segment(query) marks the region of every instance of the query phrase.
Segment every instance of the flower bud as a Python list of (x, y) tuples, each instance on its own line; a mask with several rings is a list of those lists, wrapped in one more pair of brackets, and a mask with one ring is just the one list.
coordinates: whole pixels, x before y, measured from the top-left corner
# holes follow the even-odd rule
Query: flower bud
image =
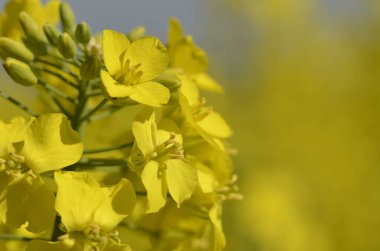
[(77, 41), (82, 44), (87, 44), (90, 40), (91, 36), (91, 32), (90, 28), (86, 22), (81, 22), (81, 23), (77, 25), (75, 32), (75, 36)]
[(69, 34), (65, 32), (58, 37), (58, 49), (64, 58), (69, 59), (74, 57), (76, 53), (77, 48), (75, 43), (73, 39), (71, 38)]
[(0, 40), (0, 56), (3, 58), (11, 57), (17, 59), (26, 63), (33, 61), (34, 57), (33, 53), (21, 43), (19, 42), (5, 37), (1, 37)]
[(62, 27), (64, 31), (72, 35), (75, 25), (75, 15), (71, 7), (68, 3), (61, 3), (60, 6), (60, 18), (62, 23)]
[(139, 27), (136, 27), (130, 31), (127, 35), (128, 39), (132, 42), (141, 38), (145, 35), (146, 31), (145, 27), (141, 26), (137, 26)]
[(47, 41), (42, 29), (36, 22), (36, 21), (25, 12), (21, 12), (19, 15), (19, 20), (22, 28), (25, 34), (26, 38), (36, 41), (44, 43), (48, 42)]
[(80, 70), (80, 74), (83, 79), (87, 80), (91, 80), (98, 77), (101, 69), (101, 63), (98, 57), (94, 56), (96, 57), (91, 57), (89, 58), (81, 65)]
[(43, 28), (44, 33), (49, 42), (52, 46), (57, 46), (58, 42), (58, 38), (60, 34), (60, 31), (53, 25), (48, 23), (44, 25)]
[(23, 39), (24, 44), (36, 55), (38, 56), (43, 55), (47, 53), (47, 42), (46, 38), (42, 29), (36, 22), (36, 21), (25, 12), (21, 12), (19, 15), (19, 20), (22, 28), (25, 34), (25, 36)]
[(38, 83), (38, 79), (37, 78), (29, 66), (25, 63), (13, 58), (6, 58), (4, 62), (3, 61), (3, 66), (5, 70), (12, 79), (16, 82), (25, 86), (30, 86)]

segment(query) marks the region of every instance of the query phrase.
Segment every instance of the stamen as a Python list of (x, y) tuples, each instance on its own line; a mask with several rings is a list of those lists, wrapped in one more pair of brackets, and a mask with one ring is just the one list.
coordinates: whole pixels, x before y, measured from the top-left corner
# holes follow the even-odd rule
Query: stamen
[(11, 152), (10, 154), (10, 158), (16, 162), (23, 163), (25, 162), (25, 158), (23, 156), (19, 155), (16, 154)]
[(141, 63), (137, 64), (138, 65), (131, 66), (130, 60), (129, 59), (122, 63), (121, 70), (121, 72), (114, 76), (117, 81), (123, 84), (128, 86), (132, 86), (138, 84), (140, 79), (143, 74), (143, 72), (139, 69), (141, 65)]
[(29, 169), (29, 172), (28, 170), (27, 174), (34, 179), (38, 177), (37, 176), (33, 171), (34, 170)]
[(63, 241), (67, 239), (69, 239), (69, 234), (66, 234), (62, 235), (57, 238), (59, 241)]
[(204, 107), (197, 112), (193, 113), (193, 114), (195, 121), (200, 121), (204, 119), (206, 117), (213, 111), (213, 107)]

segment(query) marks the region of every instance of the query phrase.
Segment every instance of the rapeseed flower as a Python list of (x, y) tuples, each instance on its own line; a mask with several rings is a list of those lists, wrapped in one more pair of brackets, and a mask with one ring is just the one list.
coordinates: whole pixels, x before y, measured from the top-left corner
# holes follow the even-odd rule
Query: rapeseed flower
[(195, 168), (185, 158), (182, 146), (182, 138), (176, 125), (172, 120), (163, 120), (157, 125), (155, 119), (155, 114), (153, 110), (149, 108), (144, 108), (138, 115), (132, 125), (132, 131), (135, 138), (135, 143), (129, 163), (131, 167), (140, 174), (143, 183), (147, 191), (148, 205), (147, 213), (158, 212), (166, 204), (167, 196), (168, 191), (178, 206), (185, 200), (189, 199), (197, 186), (197, 176)]
[(164, 72), (167, 67), (169, 60), (165, 46), (156, 38), (152, 37), (146, 37), (136, 40), (131, 43), (128, 39), (126, 35), (110, 30), (105, 30), (103, 33), (103, 53), (104, 61), (107, 71), (103, 70), (101, 72), (102, 87), (107, 97), (114, 99), (124, 99), (125, 101), (129, 99), (135, 102), (155, 107), (158, 107), (168, 102), (170, 95), (169, 90), (159, 83), (154, 81), (158, 76)]
[(67, 234), (59, 237), (60, 242), (50, 242), (38, 240), (31, 241), (26, 251), (55, 250), (80, 250), (123, 251), (127, 251), (131, 250), (129, 246), (124, 244), (120, 244), (117, 232), (112, 230), (132, 211), (136, 199), (133, 187), (128, 180), (122, 179), (117, 185), (109, 187), (103, 187), (93, 178), (88, 173), (68, 172), (55, 172), (55, 180), (58, 186), (57, 197), (55, 207), (61, 217), (62, 223), (61, 229)]
[(0, 178), (1, 182), (0, 191), (0, 205), (5, 208), (1, 215), (3, 222), (14, 228), (18, 228), (25, 224), (28, 231), (37, 233), (45, 230), (52, 224), (55, 215), (54, 208), (54, 196), (42, 179), (40, 174), (60, 169), (75, 163), (80, 159), (83, 149), (78, 133), (71, 128), (69, 120), (63, 114), (45, 114), (37, 118), (33, 118), (27, 121), (19, 117), (14, 118), (8, 125), (0, 121), (0, 134), (2, 139), (0, 145)]

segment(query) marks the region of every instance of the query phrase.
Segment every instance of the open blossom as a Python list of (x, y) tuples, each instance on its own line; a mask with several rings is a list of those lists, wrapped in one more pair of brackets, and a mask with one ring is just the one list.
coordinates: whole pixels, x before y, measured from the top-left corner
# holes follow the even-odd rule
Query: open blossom
[(221, 150), (225, 150), (222, 140), (231, 137), (232, 132), (229, 126), (220, 114), (214, 111), (212, 107), (206, 106), (206, 99), (200, 97), (199, 91), (195, 84), (185, 75), (180, 75), (181, 85), (179, 97), (179, 104), (180, 108), (179, 111), (180, 115), (184, 117), (182, 124), (187, 135), (200, 135), (204, 140), (217, 149)]
[(148, 193), (148, 212), (156, 212), (166, 204), (167, 191), (178, 205), (191, 196), (197, 185), (197, 175), (195, 169), (185, 158), (182, 146), (182, 139), (178, 128), (172, 120), (164, 120), (160, 123), (156, 124), (154, 111), (148, 108), (142, 110), (138, 115), (132, 125), (132, 129), (136, 142), (130, 161), (130, 165), (138, 170), (141, 176), (142, 181)]
[(131, 43), (125, 35), (111, 30), (105, 30), (103, 33), (103, 51), (104, 61), (107, 71), (101, 70), (101, 78), (104, 91), (109, 98), (114, 99), (130, 99), (135, 102), (151, 106), (158, 107), (168, 102), (170, 95), (169, 90), (159, 83), (154, 81), (167, 67), (169, 60), (166, 49), (157, 38), (151, 37), (147, 37), (136, 40)]
[(131, 251), (130, 246), (120, 243), (117, 232), (112, 230), (132, 211), (136, 200), (134, 190), (130, 182), (123, 178), (117, 185), (109, 187), (103, 187), (93, 178), (88, 173), (66, 172), (57, 172), (54, 177), (58, 187), (57, 197), (55, 207), (61, 217), (62, 227), (67, 234), (61, 236), (59, 242), (50, 242), (38, 240), (31, 241), (26, 251), (55, 250), (71, 250), (73, 251), (80, 250), (119, 251)]
[[(21, 88), (30, 88), (22, 93), (33, 96), (33, 105), (13, 97), (0, 87), (0, 98), (29, 115), (29, 119), (15, 117), (8, 123), (0, 121), (0, 250), (9, 251), (129, 251), (133, 250), (182, 251), (208, 250), (221, 251), (226, 247), (221, 218), (222, 204), (225, 200), (238, 198), (230, 157), (225, 145), (232, 132), (222, 116), (207, 105), (200, 91), (221, 93), (224, 89), (207, 74), (208, 60), (206, 53), (195, 44), (191, 36), (185, 35), (179, 22), (174, 18), (169, 21), (168, 41), (165, 45), (158, 38), (147, 35), (145, 27), (134, 27), (127, 35), (109, 29), (94, 35), (86, 22), (77, 23), (75, 15), (69, 4), (55, 0), (42, 5), (40, 0), (9, 0), (0, 16), (0, 54), (5, 73)], [(2, 115), (8, 116), (8, 110), (2, 109)], [(58, 18), (61, 24), (55, 25)]]
[(0, 123), (0, 134), (2, 139), (0, 142), (0, 204), (6, 208), (1, 216), (3, 221), (7, 224), (15, 228), (27, 223), (26, 229), (36, 233), (44, 231), (52, 224), (55, 215), (54, 208), (54, 195), (45, 184), (40, 175), (45, 172), (57, 170), (75, 163), (79, 160), (82, 154), (83, 148), (79, 138), (79, 134), (71, 128), (69, 120), (63, 114), (46, 114), (37, 118), (33, 118), (27, 121), (19, 117), (12, 120), (10, 124)]
[(208, 75), (206, 71), (208, 66), (208, 58), (205, 52), (194, 43), (193, 38), (189, 35), (184, 35), (183, 29), (180, 23), (177, 19), (171, 18), (169, 22), (168, 39), (168, 53), (170, 58), (170, 62), (169, 67), (178, 69), (188, 76), (190, 80), (197, 85), (200, 89), (211, 92), (218, 93), (222, 93), (223, 89), (213, 78)]

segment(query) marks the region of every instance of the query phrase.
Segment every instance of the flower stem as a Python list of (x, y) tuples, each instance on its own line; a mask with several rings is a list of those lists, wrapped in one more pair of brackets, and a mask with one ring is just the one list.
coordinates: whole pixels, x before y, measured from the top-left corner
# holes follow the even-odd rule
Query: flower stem
[(78, 85), (69, 81), (67, 78), (61, 75), (60, 74), (50, 70), (46, 69), (37, 68), (39, 69), (37, 70), (39, 70), (54, 76), (63, 81), (63, 82), (76, 89), (78, 88)]
[(73, 103), (77, 102), (74, 99), (68, 95), (54, 87), (48, 84), (41, 80), (40, 81), (39, 79), (38, 84), (42, 86), (50, 93), (65, 99), (70, 102)]
[(14, 235), (10, 234), (0, 234), (0, 240), (13, 240), (26, 241), (30, 241), (34, 239), (35, 238), (29, 238), (21, 236)]
[(18, 101), (12, 97), (6, 94), (1, 91), (0, 92), (0, 96), (5, 99), (11, 103), (15, 105), (32, 116), (37, 117), (38, 115), (38, 114), (29, 108), (25, 105)]
[(133, 145), (133, 142), (129, 142), (129, 143), (122, 144), (120, 145), (105, 147), (101, 148), (93, 149), (84, 150), (84, 154), (92, 154), (105, 152), (110, 151), (116, 150), (129, 147)]
[(103, 99), (97, 106), (85, 115), (80, 119), (79, 123), (81, 123), (87, 120), (95, 113), (105, 105), (108, 101), (108, 99)]
[(63, 113), (69, 118), (71, 118), (72, 115), (69, 113), (56, 97), (53, 96), (52, 98), (55, 103), (58, 107), (62, 113)]
[(74, 73), (68, 69), (63, 65), (56, 64), (47, 60), (39, 58), (35, 59), (35, 63), (36, 62), (50, 66), (64, 72), (64, 73), (68, 74), (73, 77), (76, 78), (78, 78), (78, 75)]

